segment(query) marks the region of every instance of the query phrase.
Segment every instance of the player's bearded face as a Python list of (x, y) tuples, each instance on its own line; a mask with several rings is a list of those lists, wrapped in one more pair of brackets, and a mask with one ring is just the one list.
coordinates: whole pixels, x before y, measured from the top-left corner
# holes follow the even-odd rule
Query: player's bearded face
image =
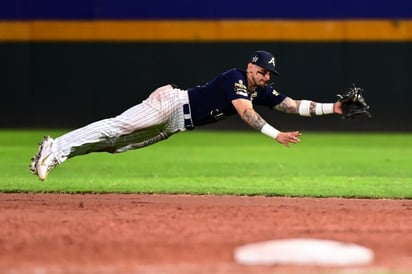
[(265, 86), (270, 80), (270, 71), (262, 68), (258, 66), (255, 66), (254, 73), (252, 74), (254, 82), (256, 86)]

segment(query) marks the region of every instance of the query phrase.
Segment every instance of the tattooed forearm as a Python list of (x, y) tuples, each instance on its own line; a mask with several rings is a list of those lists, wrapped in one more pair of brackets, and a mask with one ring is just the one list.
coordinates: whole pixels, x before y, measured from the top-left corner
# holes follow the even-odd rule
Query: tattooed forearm
[[(283, 112), (290, 114), (299, 114), (299, 108), (301, 104), (301, 100), (294, 100), (288, 97), (284, 99), (279, 105), (275, 106), (276, 109)], [(316, 114), (316, 105), (319, 103), (311, 101), (310, 103), (309, 110), (310, 116), (315, 116)]]
[(261, 130), (262, 128), (266, 123), (266, 122), (254, 109), (248, 108), (250, 109), (247, 109), (243, 112), (242, 119), (252, 127), (258, 130)]
[[(315, 116), (316, 114), (316, 107), (318, 103), (317, 102), (305, 100), (306, 103), (310, 102), (309, 103), (309, 109), (308, 107), (309, 112), (309, 116)], [(296, 103), (297, 103), (298, 113), (300, 113), (299, 110), (300, 107), (302, 102), (301, 100), (297, 100)], [(303, 115), (306, 116), (308, 115)], [(307, 108), (307, 105), (306, 106)]]
[(312, 101), (311, 100), (309, 111), (311, 116), (315, 116), (316, 114), (316, 107), (317, 103)]
[(279, 111), (291, 114), (297, 114), (298, 112), (298, 106), (297, 101), (294, 100), (288, 97), (286, 97), (282, 102), (275, 107)]
[(316, 114), (316, 106), (318, 103), (312, 101), (310, 104), (309, 111), (310, 112), (310, 116), (315, 116)]

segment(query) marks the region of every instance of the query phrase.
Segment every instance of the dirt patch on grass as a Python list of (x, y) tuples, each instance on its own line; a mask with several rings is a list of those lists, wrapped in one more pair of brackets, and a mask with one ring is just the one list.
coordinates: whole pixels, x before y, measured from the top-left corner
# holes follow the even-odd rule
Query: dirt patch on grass
[(371, 265), (333, 268), (334, 272), (353, 270), (364, 272), (375, 271), (392, 271), (405, 272), (412, 271), (412, 200), (323, 199), (299, 198), (170, 195), (120, 195), (114, 194), (98, 195), (40, 194), (0, 194), (0, 272), (5, 273), (274, 273), (307, 273), (330, 272), (331, 268), (286, 266), (245, 266), (234, 263), (233, 252), (235, 247), (251, 242), (290, 238), (309, 238), (328, 239), (354, 243), (370, 248), (375, 252), (375, 261)]

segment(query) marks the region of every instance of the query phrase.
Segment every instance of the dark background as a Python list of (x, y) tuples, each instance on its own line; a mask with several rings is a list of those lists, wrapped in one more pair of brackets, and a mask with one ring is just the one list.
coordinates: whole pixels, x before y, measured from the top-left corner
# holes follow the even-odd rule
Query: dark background
[[(120, 22), (124, 20), (209, 20), (216, 21), (228, 19), (240, 20), (325, 20), (325, 31), (329, 31), (327, 20), (337, 20), (354, 22), (358, 20), (379, 20), (396, 26), (400, 20), (410, 22), (412, 18), (412, 2), (405, 0), (335, 0), (305, 0), (283, 1), (263, 0), (256, 2), (245, 0), (212, 0), (204, 1), (180, 0), (155, 0), (149, 1), (123, 0), (5, 0), (0, 2), (0, 24), (12, 22), (22, 23), (28, 33), (24, 40), (16, 41), (6, 38), (14, 29), (0, 28), (0, 128), (72, 128), (81, 126), (96, 120), (116, 115), (141, 101), (158, 86), (172, 82), (183, 88), (205, 83), (218, 74), (233, 67), (244, 68), (251, 54), (258, 49), (270, 51), (275, 55), (281, 76), (274, 79), (275, 87), (278, 91), (296, 99), (309, 99), (322, 102), (332, 102), (337, 99), (336, 94), (341, 93), (354, 83), (363, 88), (366, 99), (371, 106), (372, 118), (363, 118), (352, 121), (343, 121), (336, 115), (308, 118), (259, 109), (263, 116), (281, 130), (317, 130), (412, 131), (412, 90), (411, 81), (412, 45), (410, 25), (400, 24), (405, 40), (391, 41), (383, 33), (381, 39), (368, 42), (350, 39), (350, 32), (344, 34), (341, 41), (277, 41), (269, 37), (267, 42), (254, 42), (248, 37), (249, 33), (241, 33), (245, 40), (230, 42), (217, 41), (213, 42), (190, 41), (162, 42), (140, 42), (137, 36), (132, 42), (93, 41), (93, 35), (86, 41), (54, 41), (52, 36), (44, 43), (29, 36), (37, 21), (62, 21), (67, 22), (111, 20)], [(237, 129), (247, 128), (237, 116), (211, 126), (212, 128)], [(305, 28), (297, 30), (304, 34)], [(180, 30), (174, 30), (178, 36)]]
[[(0, 44), (0, 88), (1, 92), (0, 109), (0, 128), (34, 128), (38, 127), (69, 128), (79, 127), (95, 120), (116, 115), (144, 99), (152, 91), (159, 86), (168, 83), (174, 83), (185, 89), (208, 81), (218, 74), (233, 67), (244, 68), (252, 52), (260, 48), (273, 52), (277, 60), (277, 67), (282, 76), (273, 78), (275, 90), (296, 99), (309, 99), (322, 102), (332, 102), (337, 99), (336, 94), (342, 92), (354, 83), (363, 88), (365, 97), (371, 107), (372, 119), (363, 118), (352, 121), (343, 121), (336, 115), (309, 118), (290, 115), (258, 108), (263, 116), (281, 130), (325, 130), (412, 131), (411, 84), (412, 43), (406, 42), (251, 42), (215, 43), (183, 42), (169, 43), (121, 42), (6, 42)], [(211, 128), (248, 128), (236, 117), (216, 124)]]

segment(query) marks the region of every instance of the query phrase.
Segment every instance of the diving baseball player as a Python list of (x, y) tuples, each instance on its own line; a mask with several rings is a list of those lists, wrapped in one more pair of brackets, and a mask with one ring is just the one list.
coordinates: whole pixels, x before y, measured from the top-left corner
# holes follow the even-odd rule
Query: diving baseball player
[(235, 68), (222, 73), (212, 80), (203, 85), (188, 89), (181, 89), (171, 85), (166, 85), (158, 88), (145, 100), (115, 117), (101, 120), (62, 135), (54, 139), (48, 136), (44, 137), (35, 156), (31, 159), (30, 170), (42, 180), (46, 180), (50, 170), (70, 158), (94, 152), (102, 152), (117, 153), (144, 147), (166, 139), (178, 132), (193, 129), (198, 126), (216, 122), (237, 113), (241, 119), (255, 129), (286, 146), (292, 143), (300, 142), (299, 136), (301, 135), (299, 131), (287, 132), (281, 132), (266, 122), (254, 109), (253, 105), (263, 105), (275, 110), (287, 113), (308, 116), (331, 114), (343, 114), (340, 101), (333, 103), (319, 103), (308, 100), (296, 100), (279, 93), (268, 85), (272, 74), (279, 75), (275, 67), (275, 59), (272, 54), (266, 51), (259, 50), (252, 55), (247, 64), (246, 71)]

